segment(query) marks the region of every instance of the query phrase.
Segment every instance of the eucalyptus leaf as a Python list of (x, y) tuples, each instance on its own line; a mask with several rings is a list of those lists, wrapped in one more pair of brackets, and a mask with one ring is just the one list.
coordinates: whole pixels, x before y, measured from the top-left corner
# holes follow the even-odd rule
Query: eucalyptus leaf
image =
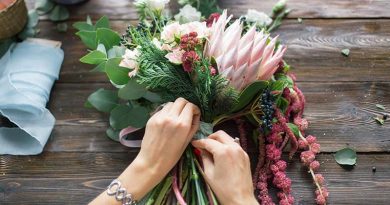
[(139, 106), (135, 107), (130, 107), (127, 105), (119, 105), (111, 111), (110, 115), (110, 119), (109, 119), (111, 127), (117, 130), (123, 129), (129, 126), (135, 127), (136, 128), (140, 128), (145, 126), (149, 118), (149, 110), (144, 107)]
[(199, 128), (193, 137), (193, 139), (199, 140), (200, 139), (204, 139), (206, 138), (213, 133), (213, 127), (212, 123), (206, 123), (202, 121), (201, 120)]
[(283, 97), (280, 96), (280, 98), (279, 96), (275, 102), (276, 106), (282, 111), (283, 114), (285, 112), (289, 104), (289, 101)]
[(92, 21), (89, 15), (87, 15), (86, 22), (88, 24), (93, 25), (92, 22)]
[(104, 53), (98, 50), (94, 50), (89, 53), (81, 58), (80, 60), (82, 63), (91, 64), (99, 64), (107, 60), (107, 55)]
[(110, 49), (114, 46), (119, 45), (121, 37), (120, 36), (118, 33), (110, 29), (104, 28), (98, 28), (96, 31), (96, 38), (98, 42), (104, 44), (104, 45), (108, 51)]
[(69, 13), (68, 9), (64, 6), (60, 5), (56, 5), (53, 9), (49, 14), (49, 19), (53, 21), (63, 21), (68, 19), (69, 17)]
[(84, 31), (84, 30), (76, 33), (76, 35), (78, 35), (83, 43), (89, 48), (95, 50), (97, 48), (96, 35), (96, 31)]
[(145, 95), (147, 91), (145, 87), (136, 82), (137, 81), (133, 78), (131, 78), (128, 82), (125, 87), (121, 88), (118, 93), (118, 96), (123, 99), (128, 100), (136, 100), (141, 98)]
[(92, 68), (91, 72), (105, 72), (105, 69), (106, 61), (104, 61), (102, 62), (93, 69)]
[(88, 97), (88, 100), (89, 104), (96, 108), (98, 110), (102, 112), (111, 112), (111, 110), (115, 108), (118, 104), (118, 100), (119, 100), (116, 92), (115, 91), (107, 90), (100, 88), (102, 89), (100, 89), (93, 93)]
[(85, 22), (77, 22), (73, 24), (73, 27), (80, 31), (95, 31), (95, 27), (94, 26), (89, 24)]
[(126, 48), (119, 46), (113, 46), (113, 49), (112, 47), (109, 51), (108, 49), (107, 55), (108, 53), (108, 58), (122, 57), (124, 55)]
[(26, 25), (27, 28), (31, 28), (36, 27), (39, 21), (39, 16), (36, 10), (30, 10), (28, 13), (28, 21)]
[(37, 0), (35, 4), (35, 7), (38, 13), (41, 14), (45, 14), (52, 10), (54, 8), (55, 4), (55, 3), (49, 0)]
[(118, 130), (114, 130), (113, 128), (109, 127), (106, 131), (106, 135), (111, 139), (115, 141), (119, 142), (119, 135), (120, 131)]
[(374, 119), (378, 124), (383, 125), (384, 123), (384, 119), (378, 117), (374, 117)]
[(62, 22), (64, 23), (58, 23), (57, 26), (57, 31), (62, 32), (66, 32), (68, 28), (68, 26), (66, 22)]
[(123, 85), (127, 84), (130, 78), (128, 75), (129, 71), (129, 69), (125, 68), (119, 66), (119, 64), (122, 59), (123, 58), (111, 58), (110, 60), (109, 58), (105, 66), (105, 70), (107, 75), (111, 81), (117, 85)]
[(107, 55), (106, 49), (105, 48), (103, 44), (98, 44), (97, 49), (95, 49)]
[(108, 20), (107, 16), (104, 16), (102, 17), (96, 22), (95, 27), (96, 29), (101, 28), (105, 28), (109, 29), (110, 28), (109, 19)]
[(354, 150), (350, 148), (344, 148), (336, 152), (335, 157), (336, 162), (341, 165), (355, 165), (356, 163), (357, 158), (357, 154), (356, 154), (355, 150)]
[(238, 99), (238, 103), (236, 104), (232, 110), (232, 112), (237, 112), (243, 109), (251, 102), (252, 102), (253, 98), (258, 95), (268, 86), (268, 82), (266, 81), (255, 81), (244, 89), (241, 93)]
[(155, 93), (148, 91), (147, 91), (143, 97), (144, 98), (151, 102), (155, 103), (159, 103), (163, 101), (162, 100), (161, 96)]
[(350, 50), (348, 49), (344, 49), (340, 52), (345, 56), (348, 57), (350, 53)]

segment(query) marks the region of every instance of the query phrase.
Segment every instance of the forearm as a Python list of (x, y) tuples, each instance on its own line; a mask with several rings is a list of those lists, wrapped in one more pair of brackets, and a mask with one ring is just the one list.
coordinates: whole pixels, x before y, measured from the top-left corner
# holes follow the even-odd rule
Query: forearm
[[(132, 198), (138, 201), (143, 197), (154, 187), (158, 184), (158, 182), (165, 176), (160, 176), (155, 168), (146, 165), (142, 163), (142, 161), (135, 159), (118, 178), (122, 185), (122, 187), (126, 189), (128, 194), (129, 192), (132, 196)], [(121, 205), (122, 203), (116, 200), (115, 196), (111, 196), (107, 195), (106, 190), (102, 193), (89, 204), (92, 205)]]

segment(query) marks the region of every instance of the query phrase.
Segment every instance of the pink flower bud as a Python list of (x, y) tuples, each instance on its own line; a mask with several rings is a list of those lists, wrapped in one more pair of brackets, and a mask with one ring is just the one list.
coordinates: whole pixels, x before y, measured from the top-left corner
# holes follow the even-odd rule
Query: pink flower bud
[(326, 200), (325, 197), (324, 197), (321, 195), (317, 195), (316, 199), (316, 203), (319, 205), (323, 205), (326, 204)]
[(315, 153), (316, 154), (320, 153), (320, 144), (316, 143), (314, 143), (310, 145), (311, 149), (311, 151)]
[(305, 141), (301, 139), (299, 140), (298, 141), (298, 145), (300, 149), (306, 149), (308, 147), (308, 143)]
[(313, 152), (309, 150), (310, 151), (306, 151), (302, 152), (300, 158), (301, 156), (301, 160), (305, 165), (309, 165), (313, 160), (314, 162), (315, 156)]
[(325, 182), (325, 180), (322, 174), (315, 174), (315, 178), (319, 185), (323, 185)]
[(307, 142), (310, 144), (316, 143), (317, 141), (316, 137), (315, 137), (311, 135), (310, 135), (306, 137)]
[(277, 161), (275, 164), (278, 168), (279, 170), (284, 172), (285, 171), (287, 167), (287, 163), (285, 161), (281, 160)]
[(314, 170), (312, 171), (317, 171), (319, 169), (320, 165), (320, 163), (319, 162), (315, 160), (316, 161), (311, 162), (310, 165), (310, 169)]

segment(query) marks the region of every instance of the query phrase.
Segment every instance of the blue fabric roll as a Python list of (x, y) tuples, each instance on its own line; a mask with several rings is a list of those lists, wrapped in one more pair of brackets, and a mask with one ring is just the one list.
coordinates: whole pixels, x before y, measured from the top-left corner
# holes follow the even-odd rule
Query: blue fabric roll
[(41, 153), (50, 135), (55, 123), (55, 118), (46, 107), (54, 81), (58, 79), (59, 74), (64, 55), (62, 50), (57, 46), (39, 41), (25, 41), (21, 43), (14, 44), (0, 60), (0, 114), (15, 124), (17, 127), (0, 127), (0, 154), (25, 155), (37, 154)]

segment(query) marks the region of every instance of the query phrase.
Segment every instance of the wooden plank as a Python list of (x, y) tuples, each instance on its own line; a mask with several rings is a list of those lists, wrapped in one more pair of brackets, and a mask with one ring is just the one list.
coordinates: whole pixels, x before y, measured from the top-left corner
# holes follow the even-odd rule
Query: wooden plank
[[(390, 46), (390, 20), (305, 20), (303, 24), (299, 24), (294, 20), (287, 20), (283, 25), (275, 34), (280, 34), (282, 42), (288, 46), (288, 50), (285, 59), (294, 68), (293, 72), (297, 75), (299, 81), (327, 82), (332, 81), (390, 81), (390, 75), (389, 69), (390, 65), (390, 56), (388, 50)], [(41, 33), (39, 37), (59, 40), (63, 42), (63, 48), (65, 52), (65, 58), (62, 69), (59, 82), (108, 82), (104, 75), (89, 72), (93, 67), (79, 62), (78, 59), (87, 53), (87, 49), (74, 34), (76, 30), (70, 29), (65, 35), (56, 31), (56, 25), (49, 22), (40, 22)], [(130, 21), (113, 21), (112, 24), (114, 29), (123, 33)], [(344, 57), (340, 51), (345, 48), (349, 48), (351, 52), (349, 57)]]
[[(312, 134), (318, 136), (323, 152), (334, 152), (344, 147), (348, 144), (357, 150), (363, 152), (386, 152), (390, 151), (390, 142), (387, 133), (390, 133), (390, 123), (386, 122), (382, 127), (373, 120), (373, 116), (380, 115), (386, 113), (374, 107), (376, 103), (382, 104), (390, 109), (390, 83), (372, 83), (368, 82), (362, 83), (358, 82), (342, 83), (302, 83), (298, 85), (303, 91), (307, 99), (305, 115), (310, 123), (308, 134)], [(47, 145), (46, 150), (51, 151), (72, 151), (91, 152), (95, 151), (112, 152), (122, 152), (128, 150), (113, 142), (105, 137), (105, 132), (108, 116), (91, 109), (84, 108), (83, 105), (89, 94), (101, 87), (108, 88), (112, 86), (105, 84), (56, 84), (53, 90), (49, 107), (53, 113), (57, 120), (56, 126), (49, 144)]]
[[(356, 0), (352, 1), (348, 0), (330, 0), (326, 1), (318, 0), (313, 0), (309, 1), (305, 0), (294, 0), (292, 1), (288, 1), (288, 7), (292, 10), (288, 18), (373, 18), (386, 18), (390, 17), (388, 10), (390, 7), (390, 3), (386, 0)], [(98, 18), (104, 14), (113, 19), (138, 19), (137, 14), (132, 1), (122, 0), (95, 0), (79, 5), (70, 7), (70, 19), (84, 19), (88, 14), (94, 18)], [(248, 8), (251, 8), (268, 13), (270, 15), (272, 13), (272, 9), (276, 1), (272, 0), (264, 0), (260, 1), (256, 0), (220, 0), (219, 5), (223, 8), (228, 8), (230, 13), (238, 16), (246, 14)], [(171, 1), (170, 6), (173, 13), (177, 12), (178, 5), (175, 2), (177, 1)], [(33, 8), (35, 0), (27, 0), (29, 8)]]
[[(0, 204), (38, 204), (43, 205), (48, 204), (52, 205), (59, 204), (85, 204), (103, 191), (107, 184), (119, 174), (131, 162), (135, 155), (126, 153), (46, 153), (41, 155), (25, 157), (17, 156), (0, 156)], [(318, 157), (322, 164), (321, 173), (325, 176), (330, 193), (330, 199), (329, 204), (387, 204), (390, 187), (389, 171), (390, 155), (386, 154), (358, 154), (358, 166), (350, 170), (343, 169), (335, 162), (331, 154), (323, 154)], [(296, 204), (314, 204), (314, 188), (310, 176), (296, 159), (288, 167), (287, 174), (293, 181), (293, 194), (296, 199)], [(377, 171), (371, 172), (374, 165)]]

